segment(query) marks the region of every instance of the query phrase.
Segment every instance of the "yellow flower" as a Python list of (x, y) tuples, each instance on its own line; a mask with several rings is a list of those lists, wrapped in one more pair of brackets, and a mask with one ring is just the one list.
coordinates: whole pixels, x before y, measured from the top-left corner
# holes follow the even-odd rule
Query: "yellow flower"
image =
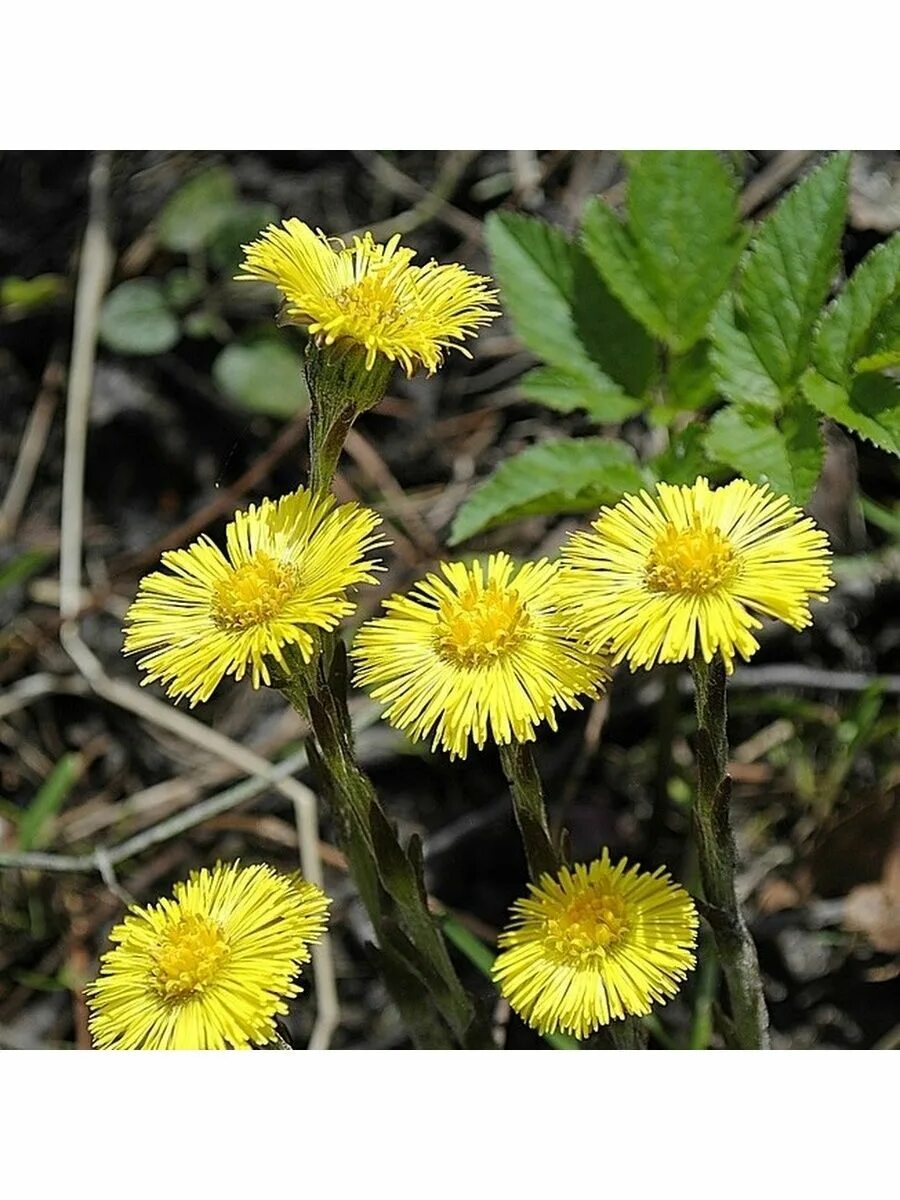
[(530, 896), (514, 903), (512, 925), (499, 936), (501, 951), (494, 963), (493, 976), (513, 1009), (540, 1034), (563, 1031), (582, 1039), (612, 1020), (649, 1014), (653, 1002), (663, 1003), (677, 992), (680, 983), (694, 966), (698, 919), (691, 897), (660, 868), (651, 875), (635, 865), (628, 869), (626, 858), (613, 867), (605, 848), (601, 859), (587, 866), (563, 867), (556, 877), (545, 873), (537, 884), (529, 884)]
[(658, 485), (655, 499), (644, 491), (600, 512), (591, 532), (574, 533), (561, 553), (565, 565), (556, 591), (562, 615), (592, 650), (608, 646), (616, 663), (626, 657), (633, 668), (653, 666), (655, 662), (679, 662), (701, 654), (708, 663), (718, 651), (730, 674), (736, 652), (748, 660), (759, 646), (750, 630), (762, 627), (754, 612), (780, 619), (799, 630), (810, 624), (809, 599), (823, 599), (833, 582), (829, 575), (830, 555), (826, 536), (785, 497), (775, 495), (766, 487), (739, 480), (713, 491), (704, 477), (690, 486)]
[(410, 377), (420, 363), (431, 375), (441, 365), (445, 350), (456, 345), (499, 314), (489, 306), (496, 296), (488, 278), (476, 275), (456, 263), (441, 265), (433, 260), (421, 266), (410, 265), (416, 251), (400, 247), (400, 235), (393, 236), (386, 245), (375, 243), (370, 233), (354, 237), (351, 247), (313, 231), (297, 218), (283, 221), (283, 229), (271, 224), (257, 240), (243, 247), (246, 255), (239, 278), (273, 283), (284, 294), (289, 318), (327, 346), (343, 338), (366, 349), (366, 366), (371, 369), (378, 354), (401, 364)]
[(556, 729), (555, 709), (580, 708), (579, 695), (598, 696), (598, 686), (608, 680), (607, 658), (592, 654), (561, 632), (550, 597), (558, 566), (546, 560), (515, 567), (508, 554), (491, 555), (485, 572), (480, 564), (442, 563), (442, 577), (431, 573), (407, 596), (395, 596), (383, 602), (388, 615), (369, 620), (357, 633), (351, 655), (357, 662), (356, 680), (387, 706), (385, 719), (417, 740), (433, 735), (433, 748), (439, 744), (453, 755), (465, 758), (470, 737), (480, 749), (490, 736), (497, 744), (535, 740), (535, 727), (543, 720)]
[(138, 665), (149, 673), (142, 683), (161, 680), (171, 697), (188, 696), (191, 706), (207, 699), (226, 674), (240, 680), (249, 670), (254, 688), (271, 682), (268, 658), (284, 665), (283, 647), (295, 645), (306, 662), (314, 650), (313, 631), (332, 629), (355, 608), (345, 595), (351, 586), (375, 582), (372, 571), (377, 565), (363, 556), (380, 542), (372, 532), (381, 519), (373, 512), (354, 503), (337, 506), (332, 495), (315, 496), (302, 490), (237, 513), (226, 529), (226, 555), (205, 534), (188, 548), (166, 552), (161, 559), (168, 572), (156, 571), (145, 577), (126, 616), (125, 653), (145, 653)]
[(137, 907), (109, 934), (114, 947), (101, 958), (101, 976), (85, 989), (91, 1011), (90, 1028), (96, 1046), (101, 1049), (194, 1050), (242, 1049), (276, 1040), (274, 1016), (288, 1012), (285, 1000), (301, 991), (294, 979), (325, 928), (329, 899), (314, 885), (297, 877), (284, 877), (265, 865), (241, 868), (235, 863), (193, 872), (188, 881), (175, 884), (174, 899), (165, 898), (146, 908)]

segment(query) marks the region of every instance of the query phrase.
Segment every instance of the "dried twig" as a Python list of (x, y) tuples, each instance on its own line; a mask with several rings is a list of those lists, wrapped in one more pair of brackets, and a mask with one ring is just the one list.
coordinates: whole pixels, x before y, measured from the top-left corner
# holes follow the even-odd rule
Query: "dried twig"
[(370, 228), (374, 236), (380, 237), (395, 233), (405, 234), (432, 219), (438, 219), (464, 237), (475, 242), (482, 241), (483, 231), (481, 222), (448, 202), (465, 170), (477, 153), (469, 151), (455, 151), (448, 155), (441, 172), (431, 189), (427, 189), (393, 165), (387, 158), (377, 152), (364, 152), (356, 155), (360, 162), (382, 185), (403, 198), (415, 202), (413, 208)]
[(153, 544), (136, 554), (127, 555), (112, 563), (111, 572), (114, 576), (135, 570), (154, 563), (165, 549), (181, 546), (201, 532), (219, 517), (233, 509), (244, 495), (267, 477), (272, 469), (302, 438), (306, 430), (307, 416), (302, 412), (286, 425), (272, 444), (233, 484), (221, 490), (214, 498)]
[(95, 155), (90, 177), (90, 197), (88, 221), (83, 244), (75, 298), (73, 340), (68, 380), (61, 510), (60, 583), (60, 615), (63, 620), (75, 618), (80, 606), (84, 479), (88, 413), (93, 383), (100, 309), (113, 265), (113, 253), (107, 236), (109, 183), (111, 156), (107, 151)]
[(28, 419), (20, 444), (16, 461), (0, 511), (0, 540), (11, 539), (14, 535), (26, 503), (49, 434), (63, 381), (63, 369), (54, 352), (44, 371), (39, 392)]
[(254, 798), (271, 787), (287, 779), (306, 765), (305, 749), (285, 758), (281, 763), (270, 765), (271, 777), (267, 779), (257, 776), (246, 779), (139, 833), (114, 846), (97, 848), (92, 852), (80, 855), (63, 855), (46, 852), (0, 853), (0, 868), (39, 870), (55, 873), (97, 873), (103, 875), (104, 868), (112, 868), (155, 846), (171, 840), (218, 815)]
[(817, 152), (806, 150), (785, 150), (776, 155), (748, 184), (741, 195), (739, 208), (742, 218), (752, 214), (780, 191), (782, 187), (796, 175), (804, 165)]
[(414, 539), (424, 558), (438, 558), (442, 555), (437, 540), (394, 476), (387, 464), (374, 446), (357, 429), (351, 429), (347, 436), (344, 449), (363, 473), (378, 488), (406, 529)]

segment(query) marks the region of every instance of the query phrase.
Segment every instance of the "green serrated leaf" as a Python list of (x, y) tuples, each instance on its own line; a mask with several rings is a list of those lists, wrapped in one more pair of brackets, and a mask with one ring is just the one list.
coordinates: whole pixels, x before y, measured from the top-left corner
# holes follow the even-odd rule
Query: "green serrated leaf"
[(203, 248), (234, 213), (237, 202), (235, 184), (230, 170), (225, 165), (208, 169), (191, 179), (175, 192), (162, 209), (158, 224), (158, 234), (161, 244), (171, 251), (189, 253)]
[(655, 345), (642, 326), (626, 309), (608, 288), (581, 247), (572, 244), (574, 291), (573, 312), (576, 332), (599, 371), (630, 396), (643, 396), (657, 371), (657, 354)]
[(533, 351), (550, 364), (570, 365), (570, 370), (588, 369), (585, 350), (576, 333), (572, 311), (574, 296), (574, 272), (569, 244), (562, 231), (538, 219), (516, 214), (494, 214), (486, 220), (485, 234), (491, 257), (493, 270), (501, 289), (505, 309), (509, 314), (522, 341)]
[(780, 389), (774, 382), (756, 352), (747, 333), (739, 328), (732, 295), (726, 293), (714, 311), (709, 325), (710, 347), (710, 362), (718, 388), (726, 398), (741, 406), (753, 406), (776, 412), (780, 409), (783, 399)]
[(150, 355), (167, 352), (178, 342), (180, 334), (178, 322), (167, 305), (162, 287), (156, 279), (143, 278), (122, 282), (105, 298), (101, 312), (100, 335), (103, 341), (110, 349), (123, 354)]
[(647, 329), (679, 353), (689, 350), (703, 335), (709, 316), (734, 272), (744, 239), (739, 226), (736, 179), (724, 161), (712, 151), (647, 151), (631, 155), (626, 225), (600, 200), (591, 201), (584, 212), (583, 241), (589, 256), (611, 290)]
[(526, 516), (585, 512), (620, 498), (624, 493), (639, 490), (649, 482), (649, 473), (638, 465), (632, 448), (621, 442), (599, 438), (563, 439), (533, 446), (501, 464), (493, 474), (475, 489), (458, 511), (451, 530), (449, 545), (456, 545), (477, 534)]
[(486, 221), (486, 239), (491, 253), (492, 268), (500, 286), (504, 306), (524, 344), (550, 365), (584, 381), (594, 389), (641, 395), (654, 371), (653, 346), (640, 327), (614, 299), (578, 247), (572, 245), (561, 230), (538, 219), (513, 213), (494, 214)]
[[(890, 337), (893, 312), (900, 288), (900, 234), (895, 234), (892, 238), (869, 253), (858, 266), (841, 293), (825, 314), (817, 332), (813, 355), (815, 365), (820, 373), (834, 382), (849, 385), (855, 365), (862, 358), (865, 370), (881, 369), (881, 365), (893, 365), (890, 361), (892, 349), (900, 358), (900, 346), (891, 349), (884, 340)], [(871, 365), (873, 356), (879, 362), (878, 366)], [(879, 324), (882, 316), (888, 319)]]
[(854, 380), (849, 390), (810, 369), (803, 377), (801, 384), (804, 395), (815, 408), (882, 449), (900, 455), (900, 384), (886, 375), (872, 374), (860, 374)]
[(598, 424), (616, 424), (626, 420), (640, 411), (644, 407), (641, 401), (631, 399), (612, 386), (605, 389), (588, 380), (584, 380), (553, 368), (535, 368), (520, 380), (520, 390), (528, 399), (560, 412), (584, 411)]
[(739, 228), (737, 182), (733, 173), (719, 155), (711, 151), (644, 151), (634, 160), (628, 184), (627, 229), (635, 252), (637, 268), (645, 288), (665, 322), (668, 345), (684, 352), (701, 338), (711, 312), (732, 277), (744, 241)]
[(769, 415), (759, 410), (743, 410), (735, 406), (728, 406), (714, 415), (707, 429), (706, 450), (711, 458), (726, 465), (753, 482), (768, 483), (773, 491), (790, 496), (798, 504), (806, 504), (822, 471), (823, 447), (817, 414), (806, 404), (794, 404), (784, 413), (779, 427)]
[(696, 411), (707, 406), (716, 395), (716, 382), (710, 359), (710, 347), (708, 341), (700, 340), (685, 355), (674, 357), (671, 364), (668, 379), (670, 394), (670, 402), (677, 411)]
[(624, 226), (609, 207), (600, 198), (593, 198), (585, 208), (582, 225), (582, 243), (594, 266), (620, 301), (647, 331), (664, 341), (668, 339), (669, 330), (665, 315), (647, 289), (642, 278), (633, 245)]
[(746, 257), (736, 291), (739, 328), (745, 332), (759, 360), (785, 396), (809, 363), (813, 330), (836, 270), (847, 202), (849, 154), (836, 154), (794, 187), (761, 226)]
[(854, 367), (857, 372), (877, 371), (900, 365), (900, 296), (884, 307), (873, 324), (866, 339), (865, 354), (854, 363)]
[(248, 344), (233, 344), (222, 350), (213, 363), (212, 374), (216, 386), (228, 397), (250, 411), (283, 418), (292, 416), (309, 402), (300, 356), (283, 343), (266, 339)]

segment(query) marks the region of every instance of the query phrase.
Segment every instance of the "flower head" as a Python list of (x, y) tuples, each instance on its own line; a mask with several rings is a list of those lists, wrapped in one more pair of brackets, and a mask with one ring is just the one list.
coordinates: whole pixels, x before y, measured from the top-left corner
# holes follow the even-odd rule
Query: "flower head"
[(388, 614), (367, 622), (357, 633), (351, 653), (357, 664), (356, 681), (388, 706), (384, 717), (415, 740), (430, 736), (453, 756), (465, 757), (470, 737), (480, 749), (490, 737), (499, 744), (534, 740), (536, 726), (543, 720), (556, 729), (555, 709), (580, 708), (579, 695), (595, 697), (608, 676), (606, 657), (591, 653), (561, 631), (550, 596), (559, 567), (545, 560), (516, 567), (506, 553), (491, 554), (485, 571), (480, 564), (442, 563), (442, 576), (430, 574), (407, 596), (395, 596), (383, 602)]
[(332, 629), (355, 608), (345, 595), (349, 587), (374, 581), (375, 564), (364, 555), (380, 543), (373, 532), (381, 519), (373, 512), (354, 503), (338, 506), (331, 495), (314, 496), (302, 489), (275, 501), (267, 500), (236, 515), (226, 530), (226, 554), (205, 535), (188, 548), (165, 552), (161, 562), (169, 571), (156, 571), (145, 577), (126, 616), (125, 653), (144, 653), (138, 665), (147, 671), (144, 683), (160, 679), (172, 697), (188, 696), (191, 706), (207, 699), (226, 674), (240, 680), (249, 670), (254, 688), (271, 682), (267, 657), (284, 664), (283, 646), (293, 645), (308, 662), (314, 649), (313, 631)]
[(556, 592), (562, 615), (592, 649), (609, 646), (617, 663), (626, 657), (632, 667), (650, 667), (656, 662), (680, 662), (700, 653), (707, 662), (720, 653), (730, 674), (736, 653), (748, 660), (759, 646), (750, 630), (762, 627), (754, 612), (780, 619), (800, 630), (811, 622), (809, 599), (823, 599), (831, 584), (827, 538), (789, 499), (741, 479), (713, 491), (704, 477), (689, 486), (657, 485), (657, 495), (629, 495), (613, 507), (602, 509), (590, 532), (574, 533), (561, 553), (565, 566)]
[(445, 350), (463, 341), (499, 315), (490, 306), (496, 296), (489, 279), (474, 274), (458, 264), (439, 264), (433, 260), (421, 266), (410, 265), (416, 251), (401, 247), (399, 234), (383, 245), (375, 242), (370, 233), (354, 237), (350, 247), (313, 230), (294, 217), (283, 222), (283, 229), (271, 224), (257, 240), (243, 247), (246, 255), (239, 278), (273, 283), (284, 295), (289, 318), (327, 346), (344, 338), (365, 348), (367, 368), (371, 369), (378, 354), (401, 364), (410, 377), (420, 363), (432, 375), (441, 364)]
[(492, 971), (501, 991), (515, 1011), (542, 1034), (563, 1031), (582, 1039), (612, 1020), (649, 1014), (653, 1002), (663, 1003), (677, 992), (680, 982), (694, 965), (698, 918), (691, 897), (660, 868), (651, 875), (623, 859), (614, 867), (605, 848), (601, 859), (587, 866), (563, 867), (556, 877), (545, 873), (537, 884), (529, 884), (530, 896), (514, 903), (512, 924), (499, 936), (500, 951)]
[(275, 1041), (275, 1015), (287, 1013), (285, 999), (301, 991), (294, 980), (302, 964), (310, 960), (309, 945), (317, 941), (325, 929), (329, 900), (317, 886), (299, 878), (280, 875), (266, 865), (242, 868), (236, 863), (193, 872), (188, 881), (175, 884), (174, 899), (165, 898), (146, 908), (135, 906), (109, 936), (115, 947), (102, 956), (100, 977), (85, 989), (91, 1013), (90, 1029), (98, 1049), (242, 1049)]

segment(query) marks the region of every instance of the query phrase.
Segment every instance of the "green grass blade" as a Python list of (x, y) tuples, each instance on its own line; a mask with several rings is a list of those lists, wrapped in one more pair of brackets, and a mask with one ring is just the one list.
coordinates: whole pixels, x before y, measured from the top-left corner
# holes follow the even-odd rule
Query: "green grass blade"
[[(492, 969), (495, 957), (488, 947), (468, 929), (447, 913), (439, 917), (440, 926), (448, 939), (487, 979), (492, 979)], [(561, 1033), (542, 1035), (547, 1044), (556, 1049), (581, 1049), (578, 1040)]]
[(67, 753), (59, 760), (30, 803), (20, 816), (18, 826), (18, 839), (21, 850), (30, 851), (44, 842), (49, 824), (59, 811), (80, 773), (81, 761), (78, 753)]

